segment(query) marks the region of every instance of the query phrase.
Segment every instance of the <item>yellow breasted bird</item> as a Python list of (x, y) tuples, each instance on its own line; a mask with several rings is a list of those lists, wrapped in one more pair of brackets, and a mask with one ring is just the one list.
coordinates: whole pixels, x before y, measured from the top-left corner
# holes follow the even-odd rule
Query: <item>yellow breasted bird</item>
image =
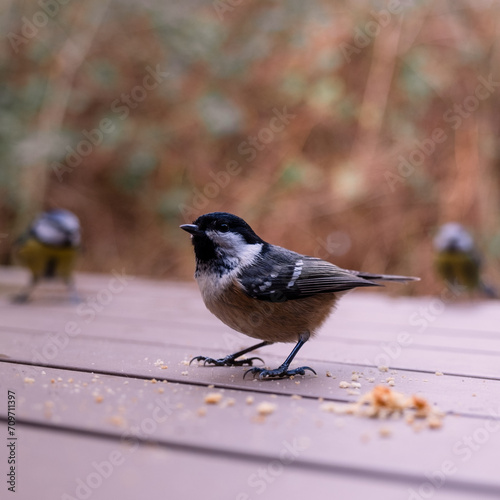
[(79, 300), (73, 281), (73, 272), (81, 243), (80, 224), (78, 219), (71, 211), (60, 209), (55, 209), (43, 213), (33, 222), (26, 234), (19, 239), (15, 246), (15, 252), (20, 263), (31, 271), (31, 281), (25, 289), (13, 298), (17, 302), (26, 302), (36, 285), (43, 279), (51, 279), (58, 278), (63, 280), (68, 287), (71, 300), (75, 302)]
[(451, 290), (458, 293), (461, 289), (471, 293), (478, 291), (489, 297), (493, 298), (497, 296), (496, 291), (491, 287), (483, 282), (481, 278), (481, 257), (475, 246), (473, 238), (467, 230), (461, 225), (455, 222), (451, 222), (445, 224), (440, 227), (434, 239), (434, 247), (437, 252), (435, 262), (436, 271), (445, 282)]

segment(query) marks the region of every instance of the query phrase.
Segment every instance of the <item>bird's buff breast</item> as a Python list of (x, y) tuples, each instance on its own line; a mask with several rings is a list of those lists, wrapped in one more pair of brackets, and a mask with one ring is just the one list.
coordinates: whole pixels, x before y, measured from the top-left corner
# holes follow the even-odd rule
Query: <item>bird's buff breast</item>
[(312, 336), (327, 318), (336, 302), (337, 297), (334, 293), (316, 295), (308, 298), (276, 303), (254, 299), (247, 296), (236, 279), (232, 278), (224, 287), (215, 287), (213, 281), (209, 279), (198, 279), (200, 290), (206, 307), (225, 324), (235, 330), (251, 337), (272, 342), (296, 342), (301, 334), (309, 332)]

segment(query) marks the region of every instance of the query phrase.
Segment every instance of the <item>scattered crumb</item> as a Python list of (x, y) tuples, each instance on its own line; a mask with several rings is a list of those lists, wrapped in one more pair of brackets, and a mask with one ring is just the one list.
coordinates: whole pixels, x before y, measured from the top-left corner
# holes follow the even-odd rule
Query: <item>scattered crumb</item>
[(428, 382), (428, 379), (424, 379), (421, 381), (425, 382)]
[(164, 393), (164, 388), (160, 387), (159, 387), (157, 391), (157, 392), (161, 394)]
[(275, 404), (264, 401), (257, 405), (257, 411), (260, 416), (266, 416), (272, 414), (276, 410), (277, 406)]
[(221, 393), (209, 393), (205, 396), (204, 401), (207, 404), (218, 404), (221, 400), (223, 396)]
[(351, 384), (349, 382), (345, 381), (341, 381), (339, 384), (339, 387), (343, 389), (345, 389), (351, 387)]
[(388, 372), (389, 368), (386, 366), (378, 366), (378, 370), (382, 372)]
[(185, 366), (189, 366), (189, 364), (190, 364), (188, 360), (185, 360), (181, 361), (181, 364)]
[(187, 371), (183, 371), (182, 370), (181, 375), (186, 376), (190, 373)]
[(298, 400), (302, 399), (302, 396), (294, 394), (291, 397), (291, 399)]
[(54, 403), (51, 401), (46, 401), (44, 404), (44, 416), (49, 419), (50, 418), (53, 416), (53, 411)]
[(324, 398), (323, 397), (319, 397), (318, 400), (318, 402), (322, 403), (324, 400)]
[(368, 381), (366, 382), (373, 383), (375, 382), (375, 378), (374, 377), (370, 377), (366, 379)]
[(108, 418), (108, 422), (113, 425), (117, 427), (125, 427), (126, 423), (125, 419), (121, 416), (119, 415), (115, 415), (117, 416), (112, 416)]
[(161, 365), (160, 368), (161, 369), (163, 370), (168, 369), (168, 366), (166, 365)]
[(436, 376), (443, 376), (444, 374), (443, 372), (437, 371), (435, 373)]
[(158, 360), (154, 363), (155, 366), (159, 366), (164, 365), (164, 361), (160, 359), (156, 359)]
[(355, 382), (357, 382), (359, 379), (359, 374), (357, 372), (353, 372), (351, 376), (351, 380)]
[(53, 378), (49, 381), (53, 384), (55, 384), (56, 380)]
[(248, 396), (246, 399), (246, 404), (249, 405), (253, 404), (254, 402), (254, 397), (252, 396)]
[(157, 382), (157, 380), (153, 378), (153, 379), (150, 380), (151, 385), (152, 384), (156, 384)]
[(435, 415), (432, 415), (428, 418), (427, 423), (428, 427), (431, 429), (438, 429), (442, 427), (442, 419)]
[(96, 403), (101, 403), (104, 399), (102, 395), (95, 395), (94, 398)]
[(216, 386), (213, 384), (211, 384), (207, 386), (209, 389), (212, 389)]
[(298, 385), (302, 382), (299, 381), (295, 381), (295, 384)]
[(386, 438), (391, 436), (392, 432), (389, 428), (385, 427), (383, 427), (379, 429), (379, 435), (382, 437)]
[(35, 381), (35, 379), (30, 377), (25, 377), (24, 380), (25, 383), (29, 384), (33, 384)]
[[(129, 380), (128, 382), (127, 380), (123, 382), (124, 385), (129, 384)], [(85, 383), (82, 385), (86, 386), (88, 384)]]
[(226, 398), (228, 399), (224, 400), (223, 405), (225, 407), (230, 407), (235, 405), (236, 401), (234, 398)]
[(357, 382), (351, 382), (351, 387), (355, 389), (360, 388), (361, 388), (361, 383)]
[(68, 381), (68, 383), (73, 383), (74, 381), (74, 379), (73, 378), (69, 378)]
[(326, 371), (326, 377), (330, 377), (335, 378), (330, 371)]
[(59, 378), (58, 376), (57, 381), (62, 382), (63, 380), (60, 376)]
[(207, 413), (207, 411), (205, 407), (199, 407), (197, 411), (197, 415), (201, 417), (206, 415)]

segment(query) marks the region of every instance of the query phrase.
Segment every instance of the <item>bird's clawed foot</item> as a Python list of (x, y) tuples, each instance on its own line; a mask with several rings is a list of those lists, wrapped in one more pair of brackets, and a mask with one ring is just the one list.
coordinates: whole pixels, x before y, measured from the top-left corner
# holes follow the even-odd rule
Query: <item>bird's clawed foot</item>
[(253, 361), (258, 360), (264, 363), (264, 361), (259, 357), (253, 357), (249, 358), (237, 359), (234, 356), (230, 355), (223, 358), (215, 359), (210, 357), (202, 356), (197, 356), (191, 359), (190, 364), (194, 361), (198, 362), (203, 361), (203, 365), (220, 366), (245, 366), (243, 365), (253, 366)]
[(307, 366), (300, 367), (295, 369), (289, 370), (287, 365), (281, 365), (279, 368), (270, 370), (268, 369), (256, 367), (251, 368), (244, 373), (244, 379), (249, 372), (255, 377), (257, 375), (260, 380), (267, 379), (288, 378), (297, 375), (305, 375), (307, 369), (312, 372), (316, 375), (318, 374), (311, 368)]

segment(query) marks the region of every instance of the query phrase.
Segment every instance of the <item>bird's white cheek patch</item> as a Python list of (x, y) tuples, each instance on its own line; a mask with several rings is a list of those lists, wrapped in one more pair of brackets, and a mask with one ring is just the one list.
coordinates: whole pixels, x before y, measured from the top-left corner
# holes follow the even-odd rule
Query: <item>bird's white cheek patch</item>
[(296, 263), (291, 280), (290, 281), (287, 286), (289, 288), (293, 287), (296, 281), (300, 276), (303, 268), (303, 261), (299, 259)]

